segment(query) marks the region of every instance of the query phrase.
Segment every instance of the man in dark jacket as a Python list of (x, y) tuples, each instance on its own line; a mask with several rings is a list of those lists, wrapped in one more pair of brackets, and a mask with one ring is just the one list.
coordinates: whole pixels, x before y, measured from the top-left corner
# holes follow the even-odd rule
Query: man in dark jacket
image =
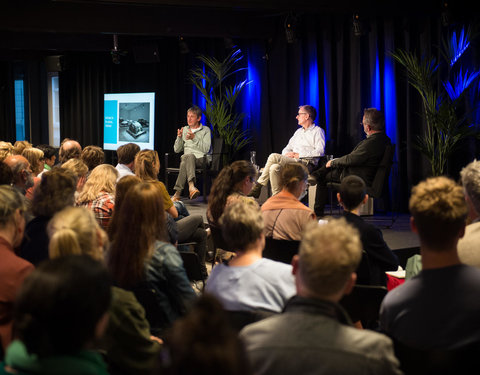
[(350, 175), (356, 175), (362, 178), (368, 187), (372, 184), (376, 171), (383, 157), (387, 145), (391, 144), (390, 138), (385, 133), (385, 126), (383, 113), (374, 108), (366, 108), (364, 114), (362, 124), (367, 137), (358, 144), (351, 153), (336, 159), (330, 160), (323, 166), (314, 171), (311, 175), (317, 181), (317, 185), (314, 211), (318, 218), (324, 215), (324, 208), (327, 197), (327, 182), (340, 182), (343, 177)]

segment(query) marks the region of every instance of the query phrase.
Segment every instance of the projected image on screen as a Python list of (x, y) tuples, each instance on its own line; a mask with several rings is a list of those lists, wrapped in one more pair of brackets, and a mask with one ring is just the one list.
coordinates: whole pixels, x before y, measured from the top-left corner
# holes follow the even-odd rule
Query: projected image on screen
[(119, 103), (119, 140), (127, 142), (148, 142), (149, 136), (149, 122), (148, 120), (150, 112), (150, 103)]
[(104, 150), (115, 150), (120, 146), (127, 143), (137, 143), (141, 149), (154, 149), (154, 130), (155, 126), (154, 121), (155, 115), (154, 111), (155, 101), (155, 93), (122, 93), (104, 94)]

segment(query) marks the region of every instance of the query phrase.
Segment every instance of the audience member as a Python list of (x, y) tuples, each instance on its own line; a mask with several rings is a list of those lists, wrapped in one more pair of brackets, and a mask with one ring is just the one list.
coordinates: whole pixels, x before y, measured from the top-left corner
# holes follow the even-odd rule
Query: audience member
[[(134, 186), (128, 190), (119, 210), (114, 213), (118, 216), (107, 258), (108, 265), (117, 286), (134, 291), (140, 303), (144, 305), (151, 327), (152, 333), (161, 337), (165, 329), (186, 312), (190, 304), (196, 297), (187, 277), (182, 260), (176, 248), (172, 245), (162, 241), (165, 231), (165, 219), (162, 195), (157, 183), (145, 182)], [(154, 290), (154, 302), (155, 306), (147, 305), (141, 296), (145, 290)]]
[(160, 358), (160, 364), (159, 374), (170, 375), (186, 374), (207, 375), (247, 375), (251, 373), (243, 344), (239, 339), (237, 333), (233, 330), (221, 305), (213, 296), (204, 295), (199, 298), (188, 315), (176, 321), (165, 339), (165, 347)]
[(43, 171), (43, 158), (44, 156), (43, 151), (37, 148), (31, 147), (23, 150), (22, 154), (28, 161), (30, 165), (32, 171), (32, 175), (34, 183), (34, 185), (27, 190), (25, 195), (27, 199), (32, 200), (34, 191), (40, 182), (40, 178), (37, 176)]
[[(55, 164), (57, 151), (54, 147), (47, 144), (42, 144), (37, 146), (37, 148), (43, 151), (44, 155), (43, 164), (44, 162), (43, 168), (43, 172), (50, 170), (52, 169)], [(41, 174), (40, 172), (39, 177)]]
[[(145, 317), (145, 312), (143, 308), (138, 302), (133, 293), (117, 287), (112, 287), (112, 301), (109, 311), (109, 322), (104, 336), (94, 347), (102, 350), (109, 365), (109, 371), (111, 375), (118, 374), (141, 374), (150, 375), (159, 349), (158, 340), (150, 335), (150, 327)], [(68, 207), (54, 215), (48, 226), (48, 231), (51, 239), (49, 248), (50, 258), (56, 258), (76, 254), (82, 254), (86, 255), (103, 262), (104, 249), (108, 247), (108, 238), (96, 221), (92, 212), (83, 207)]]
[(0, 185), (11, 185), (13, 182), (13, 175), (12, 171), (8, 165), (2, 161), (0, 161)]
[(108, 308), (111, 300), (110, 279), (104, 266), (87, 256), (68, 256), (45, 262), (26, 279), (17, 298), (14, 315), (17, 339), (11, 343), (6, 352), (2, 373), (13, 374), (61, 374), (108, 375), (107, 367), (100, 354), (89, 349), (94, 340), (102, 336), (108, 321)]
[(265, 235), (274, 239), (291, 240), (300, 240), (304, 229), (306, 225), (316, 218), (312, 210), (299, 201), (305, 196), (308, 186), (308, 170), (302, 163), (289, 163), (282, 168), (281, 175), (281, 183), (283, 187), (279, 193), (271, 197), (262, 205), (261, 209), (265, 225)]
[(98, 222), (104, 230), (107, 230), (109, 224), (114, 210), (115, 189), (118, 172), (113, 166), (106, 164), (101, 164), (93, 169), (76, 201), (76, 205), (80, 206), (84, 206), (93, 211), (94, 215)]
[(77, 183), (75, 197), (78, 198), (78, 194), (81, 192), (86, 181), (86, 177), (88, 172), (88, 168), (84, 162), (80, 159), (76, 158), (73, 158), (66, 161), (65, 163), (61, 164), (61, 168), (67, 169), (73, 172), (77, 178)]
[(14, 144), (12, 151), (12, 154), (15, 155), (21, 155), (24, 149), (25, 150), (26, 148), (30, 148), (34, 146), (29, 142), (27, 141), (16, 141)]
[(238, 201), (253, 201), (253, 198), (247, 196), (250, 192), (257, 176), (257, 170), (251, 163), (244, 160), (239, 160), (227, 165), (223, 168), (215, 179), (212, 185), (208, 201), (207, 214), (207, 218), (210, 224), (217, 225), (220, 217), (223, 213), (225, 208), (231, 204)]
[(78, 141), (67, 138), (65, 138), (61, 143), (59, 150), (59, 162), (63, 164), (63, 163), (72, 158), (81, 158), (82, 147), (81, 146)]
[(0, 162), (3, 162), (7, 156), (9, 156), (13, 154), (13, 146), (10, 142), (0, 141)]
[(130, 175), (134, 175), (135, 155), (140, 151), (140, 147), (134, 143), (129, 143), (119, 146), (116, 152), (117, 153), (118, 163), (115, 167), (119, 173), (118, 180), (125, 176)]
[(227, 311), (263, 310), (277, 312), (281, 312), (287, 300), (295, 294), (295, 286), (291, 267), (292, 266), (261, 257), (265, 244), (264, 225), (261, 213), (256, 202), (237, 202), (228, 206), (220, 219), (221, 230), (225, 241), (231, 245), (237, 255), (229, 261), (228, 265), (220, 264), (214, 267), (207, 281), (206, 292), (210, 293), (217, 297)]
[(478, 317), (480, 313), (480, 272), (477, 268), (461, 264), (457, 252), (457, 243), (465, 231), (465, 221), (468, 211), (462, 188), (453, 181), (445, 177), (435, 177), (426, 180), (413, 187), (409, 205), (412, 231), (419, 234), (423, 271), (388, 293), (381, 306), (380, 317), (381, 329), (403, 345), (416, 349), (427, 350), (446, 350), (457, 349), (469, 344), (480, 342), (480, 323)]
[[(179, 213), (176, 207), (172, 201), (166, 189), (164, 184), (157, 179), (160, 168), (160, 163), (157, 151), (151, 150), (142, 150), (136, 155), (135, 162), (135, 174), (144, 181), (152, 182), (160, 189), (164, 210), (175, 219), (179, 218)], [(207, 246), (207, 233), (204, 226), (203, 217), (200, 215), (190, 215), (176, 221), (178, 232), (178, 243), (195, 242), (194, 251), (198, 255), (204, 276), (208, 277), (205, 261)]]
[(12, 336), (11, 330), (12, 326), (12, 307), (16, 297), (17, 292), (24, 279), (34, 268), (32, 264), (19, 257), (15, 254), (15, 250), (21, 243), (24, 233), (25, 223), (24, 212), (26, 208), (24, 198), (17, 190), (10, 186), (1, 184), (0, 189), (0, 293), (0, 343), (4, 350), (11, 340)]
[(13, 176), (13, 186), (19, 190), (25, 196), (27, 189), (34, 186), (34, 182), (32, 172), (30, 165), (27, 159), (20, 155), (9, 155), (4, 161), (10, 168), (12, 172)]
[(82, 150), (80, 159), (87, 165), (89, 172), (99, 165), (104, 163), (104, 152), (102, 148), (98, 146), (89, 145)]
[(468, 209), (468, 224), (465, 229), (465, 235), (458, 241), (458, 254), (459, 258), (462, 263), (477, 267), (480, 267), (480, 161), (474, 160), (465, 167), (464, 167), (460, 173), (464, 194)]
[(74, 196), (76, 185), (76, 178), (72, 172), (63, 168), (56, 168), (43, 174), (40, 184), (34, 193), (31, 210), (34, 217), (27, 225), (25, 231), (25, 237), (21, 245), (20, 252), (20, 256), (36, 266), (42, 261), (48, 258), (48, 250), (49, 240), (46, 229), (49, 221), (53, 216), (57, 212), (68, 206), (73, 206), (74, 202)]
[(255, 374), (347, 374), (351, 373), (386, 374), (401, 374), (398, 361), (395, 357), (391, 340), (382, 334), (373, 331), (357, 329), (351, 326), (350, 319), (338, 303), (343, 296), (352, 290), (356, 278), (355, 271), (361, 259), (361, 243), (357, 231), (343, 219), (334, 219), (323, 225), (311, 223), (306, 230), (301, 242), (299, 255), (294, 256), (292, 262), (296, 283), (297, 295), (288, 301), (283, 313), (245, 327), (240, 334), (246, 345), (247, 352)]
[(349, 175), (356, 175), (362, 178), (369, 187), (372, 183), (377, 169), (384, 155), (386, 147), (392, 143), (385, 132), (385, 123), (383, 113), (374, 108), (366, 108), (364, 112), (362, 123), (363, 128), (367, 138), (358, 143), (350, 154), (329, 161), (324, 165), (319, 166), (311, 175), (317, 183), (314, 211), (318, 217), (324, 216), (324, 208), (327, 197), (327, 182), (339, 182), (345, 177)]
[(364, 221), (359, 215), (361, 206), (367, 202), (368, 198), (364, 181), (358, 176), (351, 175), (344, 178), (341, 183), (337, 198), (339, 202), (344, 208), (344, 218), (359, 231), (363, 249), (366, 253), (368, 261), (367, 272), (363, 273), (360, 267), (357, 271), (357, 284), (378, 285), (387, 286), (387, 280), (386, 271), (396, 271), (398, 268), (398, 260), (384, 240), (381, 230), (371, 224)]
[(177, 136), (174, 145), (174, 153), (182, 153), (178, 176), (174, 188), (175, 192), (172, 198), (173, 201), (179, 201), (181, 197), (181, 193), (184, 189), (185, 183), (188, 183), (189, 189), (189, 199), (195, 199), (200, 195), (200, 191), (195, 186), (196, 177), (195, 174), (195, 169), (203, 166), (203, 159), (205, 155), (210, 152), (211, 144), (211, 133), (209, 128), (201, 124), (202, 110), (197, 106), (193, 106), (187, 110), (187, 122), (188, 126), (183, 127), (177, 130)]
[[(297, 129), (285, 148), (282, 150), (282, 154), (272, 153), (268, 158), (261, 175), (250, 194), (257, 199), (260, 195), (261, 189), (270, 181), (273, 195), (277, 194), (282, 189), (280, 178), (281, 168), (287, 164), (297, 162), (304, 158), (309, 158), (315, 166), (318, 162), (319, 158), (324, 155), (325, 141), (325, 131), (314, 123), (316, 116), (316, 109), (312, 106), (308, 105), (304, 105), (299, 107), (297, 118), (298, 124), (301, 128)], [(310, 162), (304, 161), (308, 164)]]

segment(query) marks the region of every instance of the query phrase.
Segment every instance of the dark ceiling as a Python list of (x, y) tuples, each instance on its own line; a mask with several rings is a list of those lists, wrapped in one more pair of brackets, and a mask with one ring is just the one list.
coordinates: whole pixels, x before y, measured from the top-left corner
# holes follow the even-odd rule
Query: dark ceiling
[[(364, 18), (376, 15), (405, 15), (421, 17), (426, 14), (441, 13), (445, 2), (436, 0), (421, 1), (363, 0), (295, 0), (162, 0), (37, 0), (31, 1), (19, 0), (17, 1), (3, 1), (0, 7), (0, 54), (4, 57), (15, 56), (36, 51), (43, 54), (57, 54), (66, 51), (97, 51), (112, 48), (112, 34), (118, 34), (120, 47), (135, 43), (167, 37), (217, 37), (240, 38), (270, 38), (289, 14), (313, 16), (344, 15), (350, 17), (358, 11)], [(457, 9), (463, 9), (457, 0), (455, 4)]]

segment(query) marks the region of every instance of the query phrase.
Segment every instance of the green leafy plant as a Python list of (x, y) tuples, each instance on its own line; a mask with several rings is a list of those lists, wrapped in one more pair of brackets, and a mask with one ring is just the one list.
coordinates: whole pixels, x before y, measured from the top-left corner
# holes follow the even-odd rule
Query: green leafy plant
[(221, 61), (215, 58), (202, 55), (198, 55), (197, 59), (204, 64), (191, 70), (189, 79), (199, 91), (206, 101), (206, 105), (205, 114), (214, 131), (214, 135), (221, 137), (223, 140), (230, 158), (250, 142), (252, 138), (248, 135), (248, 131), (242, 129), (242, 122), (246, 114), (235, 110), (235, 103), (243, 90), (250, 82), (246, 80), (235, 81), (235, 77), (246, 68), (236, 68), (242, 58), (240, 50), (233, 50), (225, 59)]
[[(471, 123), (465, 108), (465, 98), (480, 73), (479, 71), (470, 72), (459, 66), (459, 60), (470, 44), (472, 33), (470, 28), (466, 31), (462, 28), (457, 39), (457, 33), (453, 32), (450, 38), (443, 40), (442, 47), (440, 51), (444, 61), (444, 65), (437, 63), (435, 57), (419, 57), (414, 53), (402, 50), (398, 50), (392, 53), (393, 58), (406, 69), (409, 84), (416, 89), (421, 96), (426, 125), (425, 133), (417, 138), (416, 146), (427, 158), (431, 165), (432, 175), (436, 176), (445, 174), (448, 159), (456, 148), (460, 140), (477, 134), (476, 127)], [(445, 78), (440, 77), (445, 73)]]

